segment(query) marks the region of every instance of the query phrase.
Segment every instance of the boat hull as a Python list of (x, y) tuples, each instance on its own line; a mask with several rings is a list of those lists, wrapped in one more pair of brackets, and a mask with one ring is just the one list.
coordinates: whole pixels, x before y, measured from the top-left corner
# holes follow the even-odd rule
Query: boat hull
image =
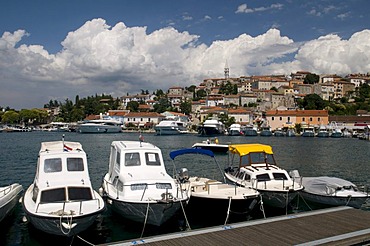
[(146, 202), (130, 202), (107, 198), (108, 204), (111, 204), (112, 208), (119, 214), (123, 217), (132, 221), (140, 223), (144, 223), (156, 226), (160, 226), (166, 222), (171, 218), (186, 204), (186, 200), (182, 200), (167, 202), (156, 202), (152, 201)]
[(186, 129), (182, 130), (176, 128), (170, 127), (155, 127), (156, 135), (178, 135), (186, 133)]
[(215, 127), (204, 127), (202, 126), (198, 128), (198, 134), (201, 136), (210, 136), (223, 135), (223, 131), (222, 131), (219, 129)]
[(91, 126), (86, 125), (78, 127), (78, 131), (80, 133), (118, 133), (122, 131), (122, 130), (120, 126)]
[(237, 130), (229, 130), (229, 131), (228, 135), (231, 136), (240, 136), (244, 134), (240, 131), (238, 130)]
[(11, 213), (13, 209), (17, 204), (21, 195), (21, 193), (23, 189), (21, 185), (19, 184), (13, 184), (9, 186), (1, 188), (0, 197), (0, 222), (7, 216)]
[(214, 144), (204, 144), (198, 143), (191, 146), (194, 148), (210, 150), (215, 153), (226, 153), (228, 150), (228, 145)]
[(357, 197), (351, 196), (341, 196), (343, 197), (335, 196), (327, 196), (316, 194), (310, 193), (303, 190), (300, 194), (301, 194), (304, 199), (310, 202), (326, 206), (348, 206), (356, 208), (361, 208), (362, 205), (368, 200), (368, 196)]
[(287, 191), (269, 191), (257, 189), (260, 193), (261, 193), (264, 204), (269, 206), (272, 207), (281, 208), (285, 208), (290, 205), (290, 204), (294, 198), (295, 199), (298, 194), (298, 191), (293, 190)]
[[(202, 220), (206, 219), (208, 221), (212, 220), (212, 222), (220, 223), (220, 224), (225, 222), (228, 217), (230, 221), (235, 222), (240, 220), (244, 220), (250, 215), (252, 210), (256, 207), (260, 199), (258, 195), (254, 196), (250, 196), (244, 199), (234, 199), (230, 200), (226, 198), (224, 199), (204, 197), (200, 197), (191, 195), (189, 202), (186, 208), (187, 213), (190, 218), (194, 220)], [(217, 211), (217, 213), (214, 212)]]
[(244, 132), (244, 136), (258, 136), (258, 134), (256, 130), (251, 130), (248, 129), (243, 131)]
[(268, 130), (264, 130), (260, 132), (260, 136), (262, 136), (267, 137), (272, 136), (272, 132)]
[(72, 216), (74, 217), (68, 216), (42, 216), (31, 213), (24, 207), (23, 207), (26, 214), (27, 220), (37, 229), (44, 232), (55, 235), (62, 236), (68, 236), (68, 237), (76, 235), (92, 226), (95, 221), (101, 212), (97, 212), (93, 214), (91, 214), (80, 216)]

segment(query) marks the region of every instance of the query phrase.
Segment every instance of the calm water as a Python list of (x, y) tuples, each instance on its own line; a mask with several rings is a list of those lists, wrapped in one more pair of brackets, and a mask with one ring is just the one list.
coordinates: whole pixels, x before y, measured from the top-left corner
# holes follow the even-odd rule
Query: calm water
[[(275, 153), (275, 157), (279, 165), (288, 170), (297, 169), (302, 176), (315, 176), (324, 175), (340, 177), (351, 181), (359, 185), (370, 185), (370, 142), (356, 139), (307, 138), (297, 137), (293, 138), (279, 137), (249, 137), (219, 136), (220, 143), (262, 143), (271, 145)], [(25, 190), (32, 183), (35, 175), (37, 157), (41, 142), (62, 140), (62, 133), (39, 132), (32, 132), (28, 133), (0, 133), (0, 187), (17, 182), (21, 184)], [(93, 186), (97, 191), (100, 186), (102, 177), (107, 171), (110, 147), (111, 142), (115, 140), (138, 140), (138, 133), (102, 134), (89, 134), (65, 133), (65, 141), (79, 141), (88, 155), (90, 176)], [(23, 212), (19, 205), (13, 215), (0, 224), (0, 245), (88, 245), (79, 238), (68, 239), (47, 235), (36, 230), (26, 223), (22, 222)], [(118, 215), (108, 210), (92, 229), (79, 236), (94, 244), (112, 242), (140, 237), (143, 226), (125, 221)], [(169, 152), (177, 149), (190, 147), (195, 143), (206, 139), (195, 135), (167, 136), (159, 136), (143, 133), (145, 141), (153, 143), (162, 149), (167, 171), (172, 174), (173, 164), (169, 156)], [(219, 173), (213, 161), (205, 157), (191, 156), (176, 158), (176, 167), (188, 167), (191, 176), (196, 175), (219, 179)], [(146, 227), (143, 236), (179, 231), (181, 226), (178, 219), (161, 228)], [(227, 155), (216, 155), (217, 161), (223, 168), (227, 160)], [(199, 226), (190, 224), (193, 229)]]

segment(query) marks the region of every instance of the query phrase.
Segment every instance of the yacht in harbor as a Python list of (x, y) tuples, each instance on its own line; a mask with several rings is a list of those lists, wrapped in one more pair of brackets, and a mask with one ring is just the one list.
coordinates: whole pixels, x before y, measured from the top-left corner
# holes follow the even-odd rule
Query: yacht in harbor
[(123, 126), (122, 122), (116, 120), (110, 119), (98, 119), (94, 120), (91, 120), (85, 121), (79, 124), (77, 128), (77, 132), (82, 133), (118, 133), (122, 131), (122, 126)]
[(208, 136), (223, 135), (225, 132), (225, 128), (223, 123), (217, 118), (209, 118), (204, 121), (203, 124), (199, 125), (198, 128), (198, 134), (201, 136)]
[(189, 133), (188, 129), (187, 128), (186, 123), (179, 120), (173, 119), (168, 119), (162, 121), (154, 127), (155, 131), (157, 135), (177, 135), (182, 134)]

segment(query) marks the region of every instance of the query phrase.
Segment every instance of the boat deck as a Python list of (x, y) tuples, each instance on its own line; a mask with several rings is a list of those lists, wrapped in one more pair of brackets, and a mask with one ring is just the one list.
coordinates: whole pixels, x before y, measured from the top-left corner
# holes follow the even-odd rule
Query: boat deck
[(339, 245), (370, 244), (370, 212), (349, 207), (339, 207), (295, 214), (251, 221), (209, 228), (200, 229), (170, 234), (113, 243), (107, 245), (131, 245), (142, 244), (158, 246), (169, 245), (274, 245)]

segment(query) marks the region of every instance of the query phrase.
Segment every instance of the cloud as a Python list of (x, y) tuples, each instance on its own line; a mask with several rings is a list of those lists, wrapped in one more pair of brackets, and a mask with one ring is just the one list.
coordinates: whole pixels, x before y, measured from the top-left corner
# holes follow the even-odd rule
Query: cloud
[(143, 89), (151, 92), (160, 89), (166, 90), (172, 86), (183, 86), (198, 85), (203, 79), (223, 77), (223, 70), (227, 59), (231, 77), (270, 74), (289, 74), (298, 70), (307, 70), (316, 73), (332, 73), (343, 74), (370, 71), (370, 30), (365, 30), (353, 34), (347, 41), (334, 34), (328, 35), (303, 43), (298, 43), (280, 33), (278, 29), (273, 28), (257, 36), (251, 36), (245, 33), (230, 40), (216, 40), (208, 46), (199, 42), (199, 36), (179, 31), (172, 27), (162, 28), (149, 33), (146, 27), (127, 27), (122, 21), (112, 26), (108, 25), (104, 19), (92, 19), (76, 30), (69, 32), (61, 43), (63, 48), (57, 54), (51, 54), (41, 45), (20, 45), (21, 40), (29, 34), (22, 29), (13, 33), (5, 32), (0, 39), (0, 79), (2, 86), (0, 92), (0, 105), (21, 108), (41, 107), (51, 99), (63, 101), (67, 98), (73, 100), (77, 94), (81, 97), (104, 93), (116, 97), (139, 92)]
[(264, 7), (252, 8), (248, 8), (247, 4), (243, 4), (239, 5), (235, 13), (249, 13), (265, 11), (274, 9), (278, 9), (278, 10), (282, 9), (284, 5), (279, 3), (277, 4), (271, 4), (270, 6)]

